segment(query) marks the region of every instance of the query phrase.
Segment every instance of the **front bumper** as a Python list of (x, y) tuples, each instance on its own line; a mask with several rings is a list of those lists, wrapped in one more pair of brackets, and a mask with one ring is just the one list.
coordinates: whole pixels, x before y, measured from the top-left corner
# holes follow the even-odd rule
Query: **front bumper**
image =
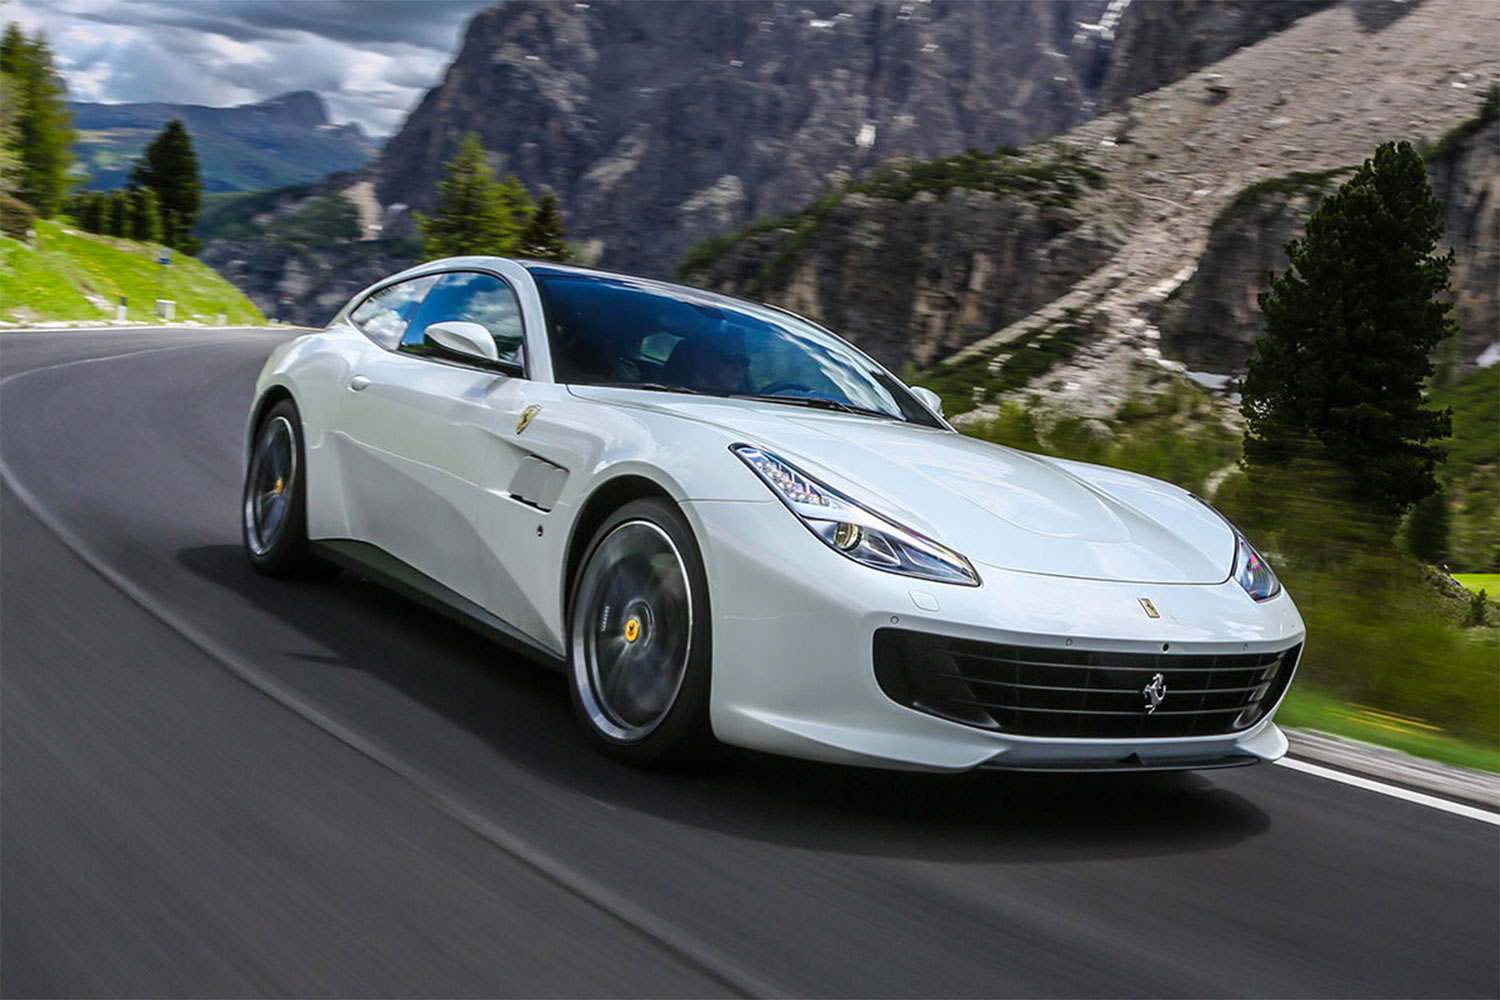
[[(872, 570), (831, 552), (773, 498), (764, 502), (700, 501), (682, 505), (700, 541), (711, 588), (714, 665), (710, 710), (715, 735), (726, 743), (803, 758), (911, 770), (958, 771), (980, 767), (1097, 770), (1215, 767), (1275, 759), (1286, 752), (1286, 739), (1273, 723), (1274, 705), (1250, 728), (1233, 734), (1162, 738), (1097, 739), (1023, 736), (977, 728), (899, 705), (881, 690), (874, 671), (873, 638), (878, 629), (891, 626), (981, 642), (1138, 655), (1164, 650), (1193, 656), (1277, 652), (1303, 642), (1304, 626), (1289, 595), (1256, 604), (1233, 580), (1213, 585), (1171, 585), (1103, 582), (1016, 572), (980, 564), (981, 587), (963, 587), (931, 583)], [(1139, 600), (1149, 598), (1161, 617), (1149, 618)]]

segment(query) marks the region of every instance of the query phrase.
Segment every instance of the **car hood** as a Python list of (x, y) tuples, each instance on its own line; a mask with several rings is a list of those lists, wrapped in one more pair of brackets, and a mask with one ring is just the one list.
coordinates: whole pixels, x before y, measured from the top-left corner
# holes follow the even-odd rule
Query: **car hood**
[(730, 438), (770, 450), (861, 503), (960, 552), (974, 562), (1010, 570), (1069, 577), (1168, 584), (1211, 584), (1228, 579), (1235, 547), (1233, 530), (1213, 511), (1180, 488), (1144, 476), (1095, 465), (1046, 458), (948, 431), (877, 419), (738, 400), (655, 397), (645, 408), (716, 426)]

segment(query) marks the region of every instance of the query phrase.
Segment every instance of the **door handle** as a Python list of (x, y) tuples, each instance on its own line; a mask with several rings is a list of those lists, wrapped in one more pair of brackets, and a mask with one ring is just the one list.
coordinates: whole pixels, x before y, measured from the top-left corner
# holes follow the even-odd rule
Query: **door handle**
[(371, 379), (361, 374), (356, 374), (349, 380), (349, 388), (353, 391), (360, 391), (368, 387), (371, 383)]

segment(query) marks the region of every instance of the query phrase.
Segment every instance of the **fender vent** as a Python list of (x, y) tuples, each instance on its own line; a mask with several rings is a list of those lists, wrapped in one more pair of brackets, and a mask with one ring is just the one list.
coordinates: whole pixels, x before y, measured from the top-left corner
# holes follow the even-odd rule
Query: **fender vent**
[(508, 488), (509, 495), (512, 499), (545, 511), (550, 511), (557, 502), (568, 476), (567, 470), (531, 454), (521, 462)]

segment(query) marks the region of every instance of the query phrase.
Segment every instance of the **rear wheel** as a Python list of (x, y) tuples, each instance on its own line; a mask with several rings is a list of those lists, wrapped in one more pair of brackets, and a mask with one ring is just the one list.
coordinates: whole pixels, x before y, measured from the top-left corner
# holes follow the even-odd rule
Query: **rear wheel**
[(707, 581), (691, 530), (677, 507), (660, 499), (642, 499), (624, 506), (599, 527), (575, 584), (570, 619), (571, 687), (576, 713), (595, 743), (612, 756), (637, 765), (686, 763), (713, 747), (707, 711), (711, 668)]
[(326, 577), (337, 570), (309, 554), (306, 527), (305, 460), (299, 411), (291, 399), (284, 399), (270, 408), (256, 428), (242, 495), (242, 535), (247, 558), (257, 571), (277, 577)]

